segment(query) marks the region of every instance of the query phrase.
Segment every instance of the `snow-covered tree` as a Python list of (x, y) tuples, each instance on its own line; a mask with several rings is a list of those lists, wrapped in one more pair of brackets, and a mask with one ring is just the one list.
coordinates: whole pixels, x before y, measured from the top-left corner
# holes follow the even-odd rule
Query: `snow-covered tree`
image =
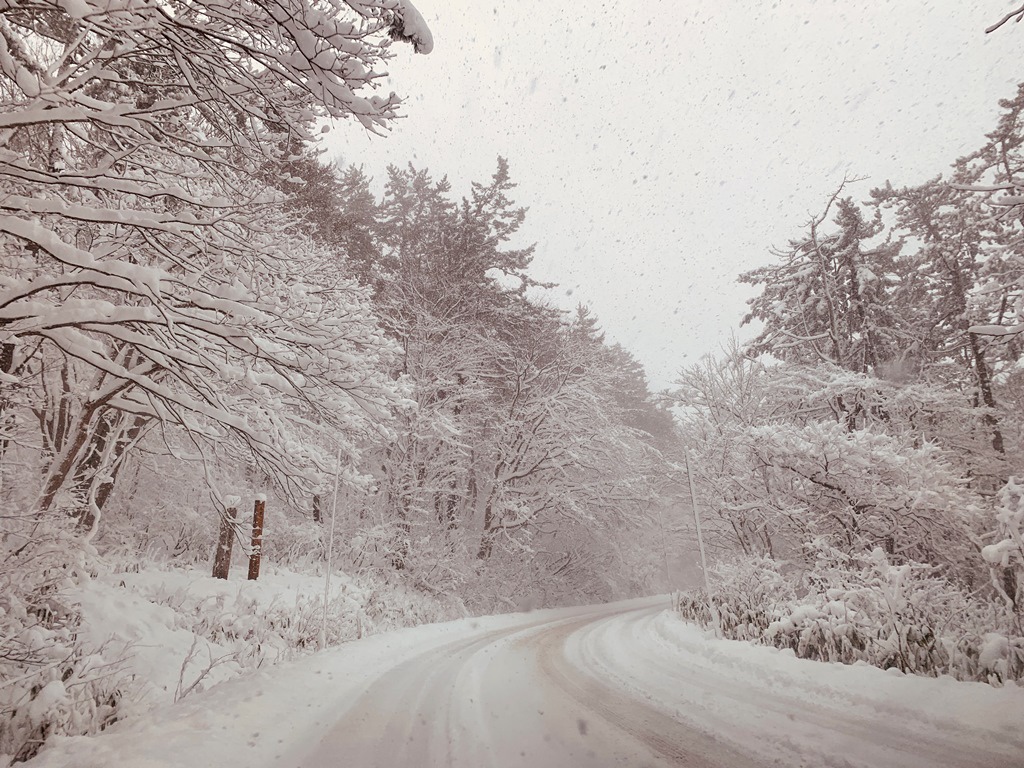
[[(625, 350), (605, 344), (593, 318), (582, 312), (573, 320), (527, 296), (536, 283), (527, 273), (533, 249), (514, 243), (526, 212), (514, 204), (508, 165), (499, 158), (497, 170), (488, 182), (473, 184), (467, 197), (456, 202), (449, 183), (413, 166), (390, 168), (381, 202), (341, 209), (355, 214), (380, 257), (366, 260), (360, 279), (374, 289), (374, 305), (390, 338), (401, 348), (393, 373), (408, 376), (417, 408), (404, 412), (395, 424), (395, 439), (372, 450), (378, 489), (364, 498), (368, 513), (364, 528), (372, 528), (377, 564), (398, 569), (428, 591), (475, 581), (489, 606), (532, 584), (549, 600), (570, 593), (583, 595), (581, 584), (636, 583), (622, 571), (595, 576), (595, 549), (607, 550), (607, 532), (638, 528), (648, 521), (652, 494), (644, 475), (658, 458), (654, 442), (671, 438), (671, 417), (651, 404), (642, 370)], [(366, 191), (356, 178), (357, 196)]]
[[(830, 200), (823, 213), (809, 221), (807, 233), (778, 254), (779, 262), (741, 275), (739, 281), (763, 287), (761, 294), (750, 301), (750, 311), (744, 321), (760, 320), (765, 327), (750, 347), (758, 353), (768, 352), (782, 360), (802, 362), (824, 362), (854, 371), (867, 372), (901, 354), (902, 338), (898, 312), (887, 301), (893, 278), (893, 264), (899, 247), (885, 239), (880, 218), (867, 219), (852, 199), (840, 197), (845, 189), (841, 186)], [(834, 206), (836, 231), (829, 231), (826, 224)]]
[(993, 452), (999, 456), (1006, 453), (994, 383), (998, 350), (982, 335), (975, 332), (978, 321), (989, 317), (989, 311), (975, 295), (984, 258), (985, 244), (993, 234), (978, 200), (939, 179), (934, 179), (918, 187), (897, 189), (890, 185), (872, 192), (876, 205), (892, 211), (895, 217), (894, 228), (898, 236), (915, 244), (901, 256), (899, 283), (892, 292), (892, 303), (903, 308), (906, 334), (913, 340), (909, 356), (918, 371), (961, 390), (981, 408), (981, 421), (988, 432)]
[(0, 65), (4, 103), (0, 111), (0, 257), (4, 261), (0, 298), (6, 401), (59, 364), (70, 382), (60, 404), (66, 410), (60, 443), (48, 446), (38, 508), (51, 508), (88, 461), (95, 461), (88, 506), (110, 475), (111, 441), (100, 436), (105, 424), (155, 420), (182, 430), (194, 444), (232, 440), (261, 471), (281, 482), (303, 482), (303, 473), (325, 462), (293, 438), (295, 424), (315, 424), (341, 438), (381, 417), (398, 398), (384, 371), (385, 342), (375, 327), (365, 292), (326, 263), (329, 258), (281, 209), (283, 197), (261, 181), (315, 138), (323, 119), (355, 119), (371, 131), (382, 131), (397, 112), (397, 97), (374, 93), (392, 36), (411, 39), (424, 53), (432, 47), (429, 32), (413, 6), (403, 0), (340, 3), (288, 0), (251, 4), (192, 2), (112, 4), (71, 1), (8, 3), (0, 22)]
[[(960, 459), (965, 446), (959, 439), (958, 426), (970, 428), (970, 406), (953, 393), (947, 397), (921, 385), (908, 387), (837, 368), (780, 365), (769, 368), (736, 355), (721, 361), (710, 360), (684, 373), (677, 396), (684, 407), (682, 431), (697, 452), (696, 470), (710, 506), (712, 535), (746, 553), (797, 557), (800, 544), (822, 537), (846, 553), (863, 552), (878, 547), (897, 559), (938, 565), (968, 581), (977, 578), (975, 535), (979, 533), (984, 499), (966, 488), (962, 479), (969, 469)], [(848, 417), (852, 409), (860, 415), (854, 425)]]
[(983, 314), (980, 321), (970, 329), (977, 335), (992, 337), (1013, 347), (1017, 356), (1021, 354), (1021, 336), (1024, 331), (1024, 236), (1021, 231), (1024, 219), (1024, 91), (1023, 83), (1014, 98), (999, 101), (1003, 111), (995, 130), (987, 135), (987, 141), (980, 149), (957, 161), (954, 182), (958, 190), (980, 194), (990, 205), (983, 220), (988, 236), (983, 248), (978, 284), (975, 288), (975, 300)]

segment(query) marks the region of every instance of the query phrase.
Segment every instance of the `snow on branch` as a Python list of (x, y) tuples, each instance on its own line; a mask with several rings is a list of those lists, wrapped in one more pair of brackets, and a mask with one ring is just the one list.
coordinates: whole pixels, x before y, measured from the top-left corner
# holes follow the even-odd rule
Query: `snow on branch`
[(428, 54), (432, 52), (434, 43), (432, 35), (425, 21), (419, 11), (409, 2), (396, 3), (397, 7), (394, 12), (395, 17), (389, 32), (393, 39), (412, 43), (417, 53)]
[(989, 325), (975, 325), (968, 328), (968, 332), (972, 334), (999, 337), (1011, 336), (1024, 332), (1024, 324), (1011, 325), (1013, 326)]
[(398, 97), (376, 93), (395, 32), (425, 53), (432, 47), (430, 32), (417, 10), (405, 0), (266, 0), (241, 4), (214, 0), (125, 3), (63, 0), (56, 2), (7, 2), (0, 23), (0, 77), (11, 95), (0, 108), (0, 319), (4, 342), (20, 349), (24, 377), (39, 376), (44, 362), (58, 360), (81, 381), (105, 382), (102, 399), (84, 382), (65, 451), (53, 459), (42, 506), (55, 499), (103, 413), (111, 409), (183, 429), (195, 439), (233, 441), (258, 467), (285, 483), (300, 482), (323, 461), (295, 436), (311, 427), (349, 432), (373, 430), (403, 400), (387, 373), (391, 350), (369, 310), (369, 294), (345, 274), (341, 258), (314, 245), (287, 213), (274, 183), (311, 140), (321, 118), (353, 118), (370, 131), (383, 131), (396, 115)]

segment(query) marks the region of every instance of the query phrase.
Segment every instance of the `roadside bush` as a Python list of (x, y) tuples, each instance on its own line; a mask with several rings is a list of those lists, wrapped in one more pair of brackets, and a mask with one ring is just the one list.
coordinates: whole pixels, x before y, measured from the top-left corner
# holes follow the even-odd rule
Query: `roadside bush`
[(26, 518), (19, 524), (7, 526), (0, 534), (0, 767), (33, 757), (48, 737), (96, 733), (122, 717), (125, 705), (134, 689), (132, 681), (121, 674), (124, 657), (103, 646), (92, 648), (79, 641), (80, 613), (68, 594), (90, 577), (95, 565), (95, 552), (69, 529), (71, 524), (33, 524)]
[[(939, 575), (934, 567), (917, 563), (892, 564), (881, 550), (851, 556), (817, 542), (811, 546), (815, 568), (786, 577), (772, 561), (757, 559), (728, 563), (713, 570), (714, 602), (720, 615), (723, 637), (791, 649), (800, 658), (849, 664), (861, 661), (886, 669), (927, 676), (950, 675), (958, 679), (1000, 684), (1024, 678), (1024, 638), (1014, 631), (1012, 613), (999, 602), (978, 600)], [(675, 604), (680, 615), (703, 626), (711, 626), (711, 618), (701, 593), (678, 596)]]

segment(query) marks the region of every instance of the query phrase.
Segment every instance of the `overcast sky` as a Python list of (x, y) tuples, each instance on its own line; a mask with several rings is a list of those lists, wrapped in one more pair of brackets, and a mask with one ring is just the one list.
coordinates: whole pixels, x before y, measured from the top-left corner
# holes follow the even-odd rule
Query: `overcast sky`
[(474, 180), (489, 180), (498, 155), (508, 157), (519, 204), (529, 207), (523, 242), (537, 242), (533, 276), (560, 284), (554, 300), (568, 308), (581, 301), (594, 309), (609, 337), (630, 349), (645, 366), (655, 389), (670, 385), (680, 369), (719, 349), (739, 327), (749, 289), (735, 284), (737, 274), (770, 261), (769, 247), (786, 243), (847, 174), (868, 177), (853, 193), (865, 199), (872, 184), (913, 184), (944, 172), (955, 158), (978, 147), (998, 116), (998, 99), (1011, 97), (1023, 75), (1024, 27), (1011, 24), (988, 36), (983, 30), (1019, 3), (996, 0), (898, 0), (735, 2), (731, 0), (666, 0), (557, 3), (538, 0), (414, 0), (432, 29), (436, 46), (429, 56), (415, 55), (403, 44), (392, 61), (386, 86), (406, 98), (405, 115), (386, 138), (370, 136), (353, 124), (336, 126), (328, 147), (380, 180), (388, 163), (412, 163), (449, 178), (460, 197)]

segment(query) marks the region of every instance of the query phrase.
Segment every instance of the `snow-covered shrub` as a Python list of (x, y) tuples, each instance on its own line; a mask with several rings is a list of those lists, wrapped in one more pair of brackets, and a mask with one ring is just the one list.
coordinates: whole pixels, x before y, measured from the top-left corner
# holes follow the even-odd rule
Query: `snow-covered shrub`
[(389, 581), (371, 580), (364, 577), (355, 580), (357, 584), (364, 585), (365, 595), (362, 611), (366, 621), (365, 634), (371, 634), (401, 627), (451, 620), (469, 615), (465, 605), (457, 595), (434, 595), (414, 586), (410, 586), (397, 579)]
[(891, 564), (879, 548), (865, 555), (849, 555), (821, 544), (816, 544), (816, 566), (802, 577), (807, 596), (767, 629), (766, 639), (774, 645), (792, 648), (800, 657), (847, 663), (862, 660), (883, 668), (895, 667), (904, 672), (935, 675), (949, 670), (949, 652), (939, 637), (953, 618), (967, 608), (966, 595), (937, 575), (933, 567), (915, 563)]
[(985, 679), (993, 683), (1001, 683), (1013, 680), (1024, 680), (1024, 637), (1014, 633), (987, 632), (983, 635), (980, 641), (968, 649), (968, 657), (973, 663), (975, 679)]
[[(274, 595), (266, 599), (257, 582), (218, 582), (196, 574), (194, 584), (199, 586), (178, 586), (171, 577), (166, 585), (158, 580), (133, 584), (132, 588), (149, 602), (172, 609), (176, 629), (185, 631), (205, 640), (222, 656), (230, 655), (237, 672), (279, 662), (317, 649), (324, 616), (322, 592), (304, 594), (296, 592), (291, 600)], [(335, 644), (355, 638), (359, 601), (352, 599), (333, 599), (327, 609), (327, 643)]]
[(124, 657), (102, 645), (93, 648), (79, 637), (80, 614), (70, 595), (81, 582), (88, 580), (95, 566), (95, 552), (66, 526), (52, 522), (17, 524), (0, 532), (0, 724), (0, 766), (31, 758), (51, 736), (95, 733), (120, 718), (133, 684), (120, 673)]
[(185, 463), (174, 464), (165, 457), (149, 457), (146, 463), (133, 465), (132, 486), (125, 489), (125, 493), (114, 495), (104, 511), (95, 544), (113, 570), (129, 569), (141, 562), (173, 562), (182, 567), (204, 563), (210, 558), (216, 544), (218, 518), (209, 497), (209, 491), (200, 485), (201, 479), (195, 467)]
[(712, 569), (714, 584), (714, 600), (723, 632), (728, 636), (744, 640), (751, 640), (760, 637), (781, 612), (787, 600), (792, 598), (792, 591), (788, 583), (779, 570), (779, 563), (767, 557), (753, 557), (722, 562)]
[[(268, 511), (269, 525), (264, 531), (262, 553), (266, 559), (281, 566), (301, 570), (320, 570), (325, 562), (327, 551), (328, 528), (304, 518), (294, 519), (270, 507)], [(340, 537), (336, 535), (335, 546), (338, 546)]]
[[(334, 578), (325, 617), (322, 584), (317, 577), (303, 576), (268, 565), (260, 582), (215, 580), (200, 572), (171, 570), (164, 578), (126, 579), (130, 588), (150, 603), (171, 609), (174, 613), (174, 625), (210, 643), (221, 653), (231, 653), (239, 671), (277, 663), (318, 649), (323, 628), (327, 645), (335, 645), (389, 629), (451, 619), (463, 615), (459, 607), (413, 590), (398, 582), (390, 583), (373, 576), (351, 578), (342, 574)], [(278, 591), (282, 583), (262, 584), (279, 572), (286, 583), (297, 580), (298, 585)]]
[[(787, 600), (793, 596), (791, 587), (780, 571), (780, 564), (769, 557), (735, 557), (721, 562), (710, 568), (713, 586), (713, 600), (724, 637), (741, 640), (755, 640), (761, 638), (771, 622), (785, 613)], [(680, 592), (673, 598), (676, 609), (683, 617), (707, 626), (713, 623), (704, 590), (697, 590), (692, 592)]]
[(996, 511), (995, 542), (984, 547), (981, 554), (990, 569), (993, 585), (1015, 615), (1017, 630), (1024, 631), (1024, 480), (1012, 476), (998, 494), (999, 507)]
[[(435, 597), (409, 585), (406, 575), (367, 572), (354, 578), (336, 574), (325, 616), (322, 572), (311, 575), (282, 570), (268, 558), (259, 582), (212, 579), (205, 561), (196, 567), (178, 567), (183, 561), (163, 546), (162, 533), (172, 530), (158, 519), (161, 532), (150, 537), (144, 516), (120, 520), (112, 514), (111, 536), (102, 537), (109, 554), (83, 543), (73, 521), (5, 523), (0, 532), (0, 768), (31, 757), (52, 736), (94, 733), (137, 711), (188, 696), (237, 675), (319, 649), (322, 631), (329, 646), (390, 629), (465, 616), (465, 608), (458, 600)], [(147, 539), (160, 544), (148, 550), (165, 571), (130, 556), (131, 543)], [(282, 527), (298, 552), (303, 523)], [(311, 540), (320, 527), (305, 522)], [(211, 549), (203, 543), (204, 561)]]
[[(879, 548), (867, 553), (850, 555), (816, 541), (811, 548), (814, 568), (786, 576), (761, 559), (715, 568), (713, 586), (724, 637), (791, 649), (798, 657), (829, 662), (852, 663), (859, 661), (912, 674), (932, 676), (944, 675), (996, 684), (1024, 678), (1024, 637), (1014, 630), (1009, 612), (1000, 604), (977, 599), (939, 574), (935, 567), (911, 562), (893, 564)], [(712, 619), (699, 592), (677, 597), (676, 608), (683, 617), (709, 627)]]
[(690, 591), (680, 591), (673, 594), (672, 599), (673, 610), (683, 618), (706, 627), (712, 625), (712, 617), (709, 609), (704, 590), (699, 589)]

